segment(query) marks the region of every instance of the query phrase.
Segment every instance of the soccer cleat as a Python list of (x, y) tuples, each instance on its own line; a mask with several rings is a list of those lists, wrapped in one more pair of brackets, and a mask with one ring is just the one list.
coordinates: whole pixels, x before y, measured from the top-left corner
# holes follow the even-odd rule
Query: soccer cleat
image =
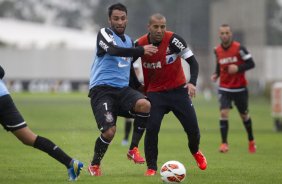
[(145, 159), (141, 156), (139, 151), (137, 147), (132, 148), (134, 149), (128, 151), (127, 156), (129, 160), (133, 160), (136, 164), (143, 164), (145, 161)]
[(152, 176), (156, 175), (157, 171), (152, 169), (147, 169), (147, 170), (144, 175), (147, 176)]
[(102, 174), (101, 170), (100, 165), (92, 165), (94, 166), (90, 165), (89, 164), (88, 170), (91, 176), (101, 176)]
[(255, 153), (256, 151), (256, 145), (254, 140), (250, 141), (249, 142), (249, 153)]
[(83, 163), (77, 160), (72, 160), (71, 162), (71, 166), (68, 170), (69, 181), (76, 181), (79, 175), (80, 175), (80, 171), (81, 171), (83, 167)]
[(228, 152), (229, 148), (228, 149), (228, 144), (227, 143), (223, 143), (220, 145), (219, 152), (224, 153)]
[(207, 162), (205, 157), (202, 153), (201, 151), (196, 152), (198, 153), (193, 154), (194, 157), (196, 161), (198, 166), (201, 170), (205, 170), (207, 166)]

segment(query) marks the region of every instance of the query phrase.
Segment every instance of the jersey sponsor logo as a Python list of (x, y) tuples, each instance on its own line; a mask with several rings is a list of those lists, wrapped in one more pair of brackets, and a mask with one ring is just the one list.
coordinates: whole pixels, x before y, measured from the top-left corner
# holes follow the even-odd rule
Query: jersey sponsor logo
[(101, 46), (107, 53), (107, 48), (108, 50), (109, 46), (101, 40), (99, 42), (99, 46)]
[(159, 60), (158, 62), (152, 63), (145, 62), (143, 63), (143, 67), (149, 69), (158, 69), (162, 68), (161, 63)]
[(180, 42), (177, 38), (173, 38), (172, 42), (175, 46), (181, 50), (181, 51), (185, 49), (185, 47), (182, 42)]
[(225, 64), (234, 63), (238, 61), (238, 58), (235, 56), (231, 57), (223, 58), (219, 60), (219, 64)]

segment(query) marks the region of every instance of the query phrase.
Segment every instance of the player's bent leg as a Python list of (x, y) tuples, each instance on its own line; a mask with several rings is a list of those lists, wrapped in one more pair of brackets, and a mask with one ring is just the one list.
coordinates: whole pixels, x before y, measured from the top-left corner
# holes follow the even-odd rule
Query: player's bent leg
[(110, 143), (110, 141), (103, 137), (103, 134), (101, 134), (100, 137), (97, 138), (96, 141), (94, 149), (94, 154), (93, 159), (88, 167), (88, 172), (89, 172), (91, 176), (101, 176), (102, 174), (100, 166), (100, 163), (104, 156), (107, 150)]
[(196, 131), (194, 132), (196, 133), (188, 135), (189, 143), (189, 148), (194, 157), (196, 161), (198, 166), (201, 170), (205, 170), (207, 166), (207, 161), (205, 157), (201, 151), (199, 149), (200, 137), (200, 133)]
[(145, 140), (145, 154), (147, 165), (147, 169), (144, 175), (147, 176), (151, 176), (156, 175), (157, 167), (158, 149), (158, 132), (160, 131), (147, 129), (146, 131)]
[(146, 126), (147, 120), (150, 114), (147, 112), (136, 112), (135, 115), (133, 132), (132, 137), (131, 144), (129, 150), (127, 154), (127, 159), (135, 161), (133, 162), (137, 164), (141, 164), (145, 163), (145, 160), (141, 155), (138, 149), (138, 146), (141, 139), (143, 135), (146, 128)]
[(149, 116), (149, 113), (141, 113), (139, 112), (135, 114), (134, 124), (131, 142), (130, 146), (130, 150), (131, 150), (135, 147), (138, 147), (140, 141), (143, 135), (146, 128), (147, 120)]
[(14, 135), (25, 144), (28, 145), (32, 146), (46, 153), (61, 163), (66, 166), (70, 182), (71, 181), (75, 181), (78, 177), (83, 166), (83, 163), (77, 160), (72, 159), (71, 157), (67, 155), (67, 154), (51, 141), (49, 139), (39, 136), (35, 135), (28, 127), (25, 127), (18, 130), (14, 131), (13, 132)]
[(256, 151), (256, 145), (254, 139), (252, 127), (252, 119), (248, 116), (250, 115), (246, 114), (245, 115), (241, 113), (241, 117), (243, 121), (244, 126), (246, 130), (248, 137), (249, 143), (248, 147), (249, 153), (255, 153)]

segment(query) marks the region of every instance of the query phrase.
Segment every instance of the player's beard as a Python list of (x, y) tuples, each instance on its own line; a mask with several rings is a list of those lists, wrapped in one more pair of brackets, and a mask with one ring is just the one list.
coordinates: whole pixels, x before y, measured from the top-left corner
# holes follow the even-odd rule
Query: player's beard
[(123, 35), (125, 32), (126, 26), (114, 26), (116, 27), (112, 27), (112, 28), (116, 34), (121, 35)]

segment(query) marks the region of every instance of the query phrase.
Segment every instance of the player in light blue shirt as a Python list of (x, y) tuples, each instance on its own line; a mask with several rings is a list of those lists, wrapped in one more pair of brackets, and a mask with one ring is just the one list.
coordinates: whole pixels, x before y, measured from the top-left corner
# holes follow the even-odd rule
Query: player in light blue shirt
[(15, 105), (12, 99), (6, 86), (2, 80), (5, 74), (4, 70), (0, 65), (0, 123), (7, 131), (11, 131), (23, 144), (36, 148), (46, 153), (61, 163), (66, 166), (68, 173), (70, 181), (75, 181), (78, 177), (83, 166), (83, 163), (70, 157), (62, 150), (50, 140), (44, 137), (37, 135), (30, 130), (27, 125), (25, 121)]
[(124, 33), (127, 23), (127, 9), (121, 2), (110, 6), (108, 10), (108, 21), (111, 27), (107, 28), (102, 28), (97, 35), (96, 51), (94, 61), (90, 71), (89, 96), (91, 99), (91, 107), (101, 134), (96, 140), (93, 158), (88, 168), (89, 173), (93, 176), (99, 176), (102, 174), (100, 166), (101, 161), (108, 148), (108, 146), (114, 137), (116, 130), (116, 124), (117, 116), (130, 117), (134, 116), (136, 127), (134, 130), (131, 145), (127, 155), (129, 159), (133, 159), (134, 163), (143, 163), (146, 161), (140, 155), (138, 149), (138, 143), (145, 129), (145, 124), (149, 115), (151, 105), (144, 95), (128, 86), (131, 64), (133, 58), (137, 58), (143, 55), (151, 55), (157, 52), (157, 48), (151, 45), (147, 45), (135, 48), (132, 39)]

